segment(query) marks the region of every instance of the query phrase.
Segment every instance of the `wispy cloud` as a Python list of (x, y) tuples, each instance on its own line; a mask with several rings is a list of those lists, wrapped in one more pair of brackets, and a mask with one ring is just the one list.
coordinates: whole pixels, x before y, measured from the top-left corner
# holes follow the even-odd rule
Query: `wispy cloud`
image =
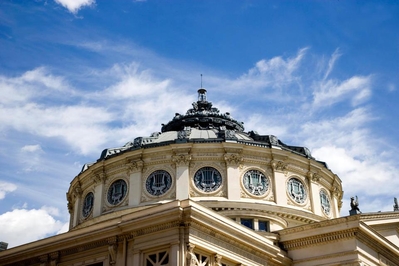
[(317, 108), (329, 106), (346, 99), (350, 99), (352, 105), (355, 106), (365, 102), (371, 95), (371, 89), (370, 89), (372, 81), (371, 76), (354, 76), (346, 80), (342, 81), (329, 79), (318, 82), (314, 85), (314, 90), (313, 97), (314, 95), (313, 105)]

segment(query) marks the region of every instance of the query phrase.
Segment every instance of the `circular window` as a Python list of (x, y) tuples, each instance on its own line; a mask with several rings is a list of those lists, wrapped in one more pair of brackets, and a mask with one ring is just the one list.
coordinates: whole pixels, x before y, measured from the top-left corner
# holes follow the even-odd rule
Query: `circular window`
[(330, 215), (331, 206), (329, 198), (327, 194), (324, 190), (320, 190), (320, 199), (322, 211), (328, 216)]
[(171, 175), (167, 172), (163, 170), (159, 170), (152, 173), (147, 177), (145, 185), (148, 193), (154, 196), (158, 196), (162, 195), (167, 192), (170, 188), (172, 184), (172, 179)]
[(200, 190), (204, 192), (213, 192), (215, 191), (221, 186), (222, 182), (222, 177), (218, 170), (214, 168), (210, 167), (203, 167), (196, 172), (194, 176), (194, 183), (196, 187)]
[(82, 214), (84, 218), (87, 218), (90, 214), (93, 208), (94, 200), (94, 194), (91, 192), (89, 192), (85, 197), (84, 199), (82, 211)]
[(303, 183), (297, 178), (290, 178), (287, 184), (287, 191), (291, 199), (295, 202), (301, 204), (305, 203), (305, 202), (307, 198), (307, 194), (306, 189)]
[(108, 190), (107, 197), (108, 202), (112, 205), (116, 205), (120, 203), (124, 198), (126, 196), (127, 190), (127, 185), (125, 181), (121, 179), (118, 180), (112, 183)]
[(257, 170), (249, 170), (244, 174), (243, 179), (243, 184), (247, 192), (248, 192), (253, 195), (260, 196), (264, 195), (268, 190), (269, 188), (269, 178), (267, 177), (261, 172)]

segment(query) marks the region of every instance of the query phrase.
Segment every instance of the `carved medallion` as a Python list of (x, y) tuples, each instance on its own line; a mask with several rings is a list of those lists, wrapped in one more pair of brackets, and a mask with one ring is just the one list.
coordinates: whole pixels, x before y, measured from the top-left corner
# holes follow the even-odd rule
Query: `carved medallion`
[(196, 187), (200, 190), (204, 192), (213, 192), (217, 190), (218, 190), (222, 183), (222, 177), (218, 170), (212, 167), (203, 167), (196, 172), (194, 176), (194, 183)]
[(118, 180), (112, 183), (108, 190), (107, 195), (107, 201), (112, 205), (117, 205), (122, 202), (122, 201), (125, 197), (127, 193), (127, 185), (125, 181), (121, 179)]
[(269, 188), (269, 186), (270, 182), (268, 177), (267, 177), (261, 172), (257, 170), (249, 170), (244, 174), (243, 179), (243, 184), (247, 192), (251, 194), (256, 196), (260, 196), (265, 195)]
[(301, 204), (305, 203), (305, 202), (307, 198), (307, 192), (305, 187), (303, 183), (297, 178), (290, 178), (288, 182), (287, 183), (287, 192), (290, 197), (290, 199), (297, 203)]
[(94, 194), (91, 192), (89, 192), (85, 197), (84, 199), (82, 211), (82, 214), (84, 218), (87, 218), (90, 214), (93, 208), (94, 202)]
[(160, 196), (166, 193), (170, 188), (172, 184), (172, 178), (170, 174), (166, 171), (162, 170), (157, 170), (149, 175), (146, 180), (146, 184), (145, 184), (147, 192), (151, 195), (156, 196)]
[(321, 206), (322, 210), (325, 215), (329, 216), (330, 214), (331, 207), (330, 200), (326, 192), (322, 189), (321, 191), (320, 189), (320, 198)]

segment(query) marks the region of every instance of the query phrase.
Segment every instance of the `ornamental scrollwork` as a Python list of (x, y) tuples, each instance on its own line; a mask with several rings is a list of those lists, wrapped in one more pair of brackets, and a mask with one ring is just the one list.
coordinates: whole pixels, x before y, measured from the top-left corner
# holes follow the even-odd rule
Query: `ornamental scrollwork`
[(202, 265), (199, 262), (197, 257), (195, 253), (194, 252), (195, 245), (191, 243), (188, 243), (187, 247), (186, 256), (186, 261), (188, 266), (195, 266)]
[(83, 192), (80, 185), (79, 184), (73, 189), (72, 194), (72, 195), (74, 199), (78, 197), (82, 197), (81, 196)]
[(96, 184), (101, 183), (105, 183), (107, 177), (106, 176), (105, 172), (103, 171), (101, 172), (95, 173), (94, 177), (94, 181)]
[(339, 188), (335, 186), (331, 189), (333, 190), (331, 191), (333, 196), (337, 198), (340, 198), (341, 197), (341, 193), (339, 189), (337, 189)]
[(232, 165), (236, 165), (240, 164), (243, 160), (242, 156), (237, 154), (226, 154), (225, 153), (224, 158), (227, 164)]
[(273, 160), (271, 163), (271, 165), (273, 169), (278, 171), (282, 171), (286, 170), (288, 165), (286, 165), (288, 164), (282, 161)]
[(189, 154), (178, 154), (180, 155), (175, 155), (172, 157), (172, 161), (178, 165), (188, 165), (192, 158), (193, 157)]
[(311, 181), (315, 182), (319, 182), (321, 178), (321, 176), (316, 172), (309, 171), (307, 174), (307, 176)]
[(222, 266), (221, 259), (222, 261), (222, 255), (216, 254), (215, 255), (215, 265), (218, 266)]
[(115, 244), (111, 244), (108, 246), (109, 258), (109, 264), (111, 265), (115, 265), (116, 263), (117, 246), (116, 242)]
[(67, 206), (68, 210), (68, 211), (71, 215), (73, 212), (74, 204), (70, 201), (68, 200)]
[(129, 161), (129, 163), (127, 165), (127, 170), (128, 174), (132, 173), (133, 172), (142, 171), (144, 166), (144, 162), (141, 160), (138, 160), (134, 161)]

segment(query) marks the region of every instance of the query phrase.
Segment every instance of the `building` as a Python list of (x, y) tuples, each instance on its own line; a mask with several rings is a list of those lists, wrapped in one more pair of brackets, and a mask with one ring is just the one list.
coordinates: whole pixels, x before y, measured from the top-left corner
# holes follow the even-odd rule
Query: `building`
[(70, 230), (66, 233), (16, 247), (0, 252), (0, 265), (80, 265), (179, 266), (286, 265), (310, 266), (315, 265), (399, 265), (399, 212), (391, 212), (362, 214), (355, 212), (352, 216), (339, 217), (343, 192), (340, 178), (330, 170), (324, 162), (315, 160), (307, 148), (287, 145), (272, 135), (259, 135), (256, 131), (244, 132), (243, 123), (234, 120), (228, 112), (223, 114), (208, 101), (205, 89), (199, 89), (198, 100), (186, 114), (176, 114), (161, 130), (146, 137), (139, 137), (119, 148), (105, 149), (95, 163), (87, 164), (73, 180), (67, 193), (68, 207), (70, 214)]

